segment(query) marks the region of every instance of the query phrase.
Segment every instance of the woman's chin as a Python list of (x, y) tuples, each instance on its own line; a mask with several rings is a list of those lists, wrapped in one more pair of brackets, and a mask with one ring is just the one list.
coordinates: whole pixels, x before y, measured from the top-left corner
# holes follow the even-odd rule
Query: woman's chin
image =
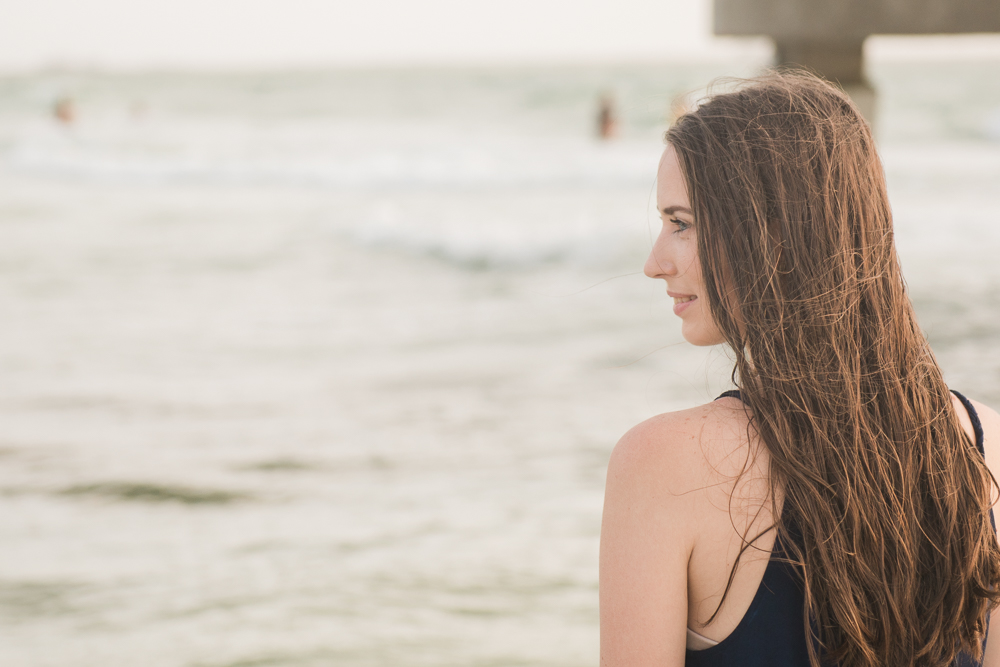
[(682, 337), (689, 343), (695, 346), (704, 347), (717, 345), (725, 342), (719, 331), (713, 327), (709, 328), (685, 322), (682, 326)]

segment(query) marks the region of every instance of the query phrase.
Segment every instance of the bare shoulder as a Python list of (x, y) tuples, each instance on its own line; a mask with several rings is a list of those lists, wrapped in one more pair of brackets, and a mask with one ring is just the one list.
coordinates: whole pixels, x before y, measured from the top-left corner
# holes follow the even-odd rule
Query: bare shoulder
[(984, 434), (988, 439), (992, 434), (994, 441), (1000, 439), (1000, 415), (992, 408), (976, 400), (970, 399), (979, 417), (984, 430)]
[[(991, 440), (995, 447), (1000, 447), (1000, 415), (992, 408), (976, 400), (969, 398), (970, 402), (973, 406), (982, 426), (984, 433), (984, 443), (989, 451)], [(970, 416), (956, 395), (952, 394), (952, 402), (961, 423), (970, 438), (975, 438), (974, 430)]]
[(615, 446), (609, 465), (601, 532), (600, 569), (601, 648), (602, 664), (641, 665), (683, 664), (688, 620), (688, 572), (690, 558), (704, 528), (713, 490), (723, 485), (711, 483), (713, 467), (726, 460), (747, 424), (742, 404), (737, 399), (724, 399), (695, 408), (662, 414), (645, 421), (628, 431)]
[(743, 403), (734, 398), (724, 398), (694, 408), (657, 415), (639, 424), (626, 433), (616, 445), (609, 461), (608, 476), (609, 488), (617, 481), (625, 482), (627, 487), (638, 493), (645, 493), (649, 484), (674, 495), (688, 493), (703, 485), (716, 474), (727, 474), (742, 464), (744, 457), (739, 455), (746, 450), (748, 418)]

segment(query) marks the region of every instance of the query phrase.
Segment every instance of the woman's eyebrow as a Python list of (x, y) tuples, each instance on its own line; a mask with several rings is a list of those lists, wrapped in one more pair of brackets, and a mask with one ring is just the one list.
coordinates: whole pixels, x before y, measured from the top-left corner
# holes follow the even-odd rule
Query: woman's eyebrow
[(681, 206), (672, 206), (661, 209), (661, 212), (665, 215), (672, 215), (677, 212), (684, 212), (692, 215), (692, 212), (689, 208)]

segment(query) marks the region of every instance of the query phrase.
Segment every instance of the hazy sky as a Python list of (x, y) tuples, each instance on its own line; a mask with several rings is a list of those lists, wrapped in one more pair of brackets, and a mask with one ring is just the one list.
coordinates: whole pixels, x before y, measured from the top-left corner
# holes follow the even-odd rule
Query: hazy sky
[(701, 0), (451, 0), (0, 0), (0, 68), (17, 69), (51, 65), (93, 65), (118, 68), (153, 66), (276, 66), (302, 64), (403, 63), (415, 61), (509, 61), (655, 58), (705, 50), (710, 30), (709, 1)]
[[(239, 68), (365, 64), (617, 61), (694, 58), (746, 49), (758, 53), (768, 48), (762, 41), (748, 47), (735, 40), (724, 42), (711, 38), (711, 0), (343, 0), (0, 0), (0, 70), (21, 70), (57, 66), (135, 69), (152, 67), (175, 68)], [(1000, 38), (980, 39), (980, 47), (991, 53), (1000, 53)], [(926, 46), (903, 46), (903, 53), (927, 54)], [(954, 52), (953, 45), (938, 48), (942, 56)]]

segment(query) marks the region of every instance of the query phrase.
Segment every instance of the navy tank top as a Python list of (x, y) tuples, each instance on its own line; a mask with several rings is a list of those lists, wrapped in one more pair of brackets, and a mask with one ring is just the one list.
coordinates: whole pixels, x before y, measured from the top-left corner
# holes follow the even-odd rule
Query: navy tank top
[[(700, 650), (687, 649), (685, 663), (686, 667), (809, 667), (807, 640), (804, 630), (804, 598), (801, 582), (801, 569), (787, 562), (787, 555), (779, 539), (775, 541), (771, 556), (758, 589), (747, 611), (735, 629), (716, 645)], [(984, 455), (984, 435), (980, 420), (970, 401), (957, 391), (953, 391), (967, 410), (974, 429), (977, 449)], [(965, 653), (955, 659), (954, 667), (982, 667), (981, 661), (975, 661)], [(741, 397), (738, 391), (727, 391), (719, 397)], [(788, 529), (790, 539), (795, 539), (796, 532), (793, 524)], [(990, 516), (993, 524), (993, 513), (991, 509)]]

